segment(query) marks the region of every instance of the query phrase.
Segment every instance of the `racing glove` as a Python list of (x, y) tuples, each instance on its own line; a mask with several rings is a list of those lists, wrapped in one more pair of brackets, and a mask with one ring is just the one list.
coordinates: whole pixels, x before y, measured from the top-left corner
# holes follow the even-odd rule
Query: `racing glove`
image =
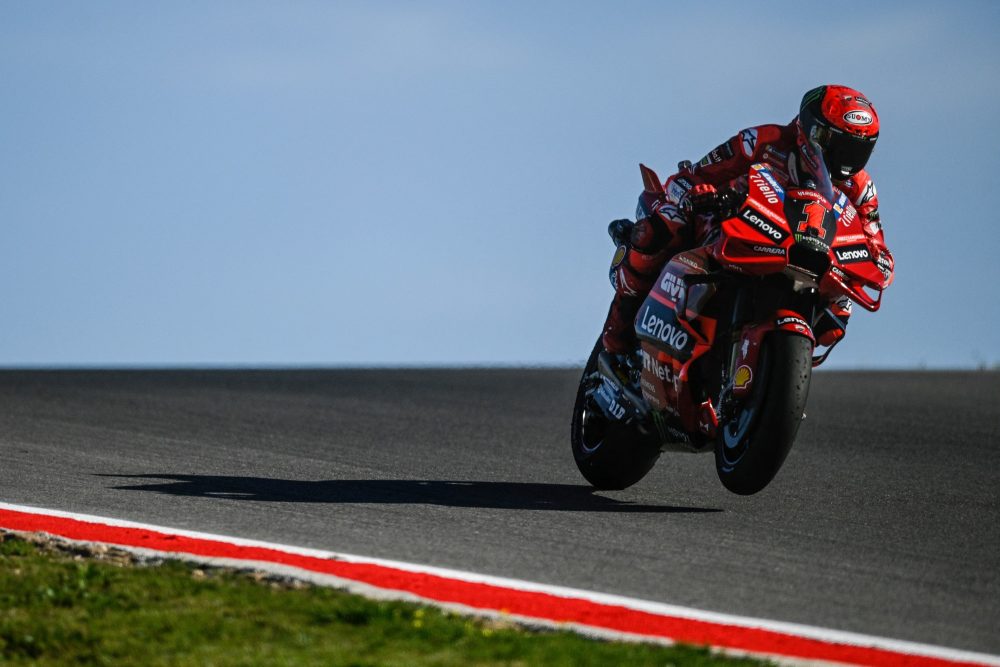
[(718, 206), (719, 195), (718, 191), (714, 185), (705, 183), (695, 185), (684, 194), (679, 203), (682, 210), (688, 214), (703, 215), (709, 214), (715, 212)]
[(828, 347), (837, 343), (845, 336), (847, 323), (851, 315), (852, 305), (848, 298), (843, 297), (831, 303), (820, 315), (819, 319), (814, 327), (814, 335), (819, 345)]
[(728, 218), (735, 214), (745, 199), (746, 195), (735, 190), (726, 188), (721, 191), (711, 184), (699, 184), (692, 187), (681, 199), (680, 206), (687, 214), (702, 215), (717, 214), (722, 218)]

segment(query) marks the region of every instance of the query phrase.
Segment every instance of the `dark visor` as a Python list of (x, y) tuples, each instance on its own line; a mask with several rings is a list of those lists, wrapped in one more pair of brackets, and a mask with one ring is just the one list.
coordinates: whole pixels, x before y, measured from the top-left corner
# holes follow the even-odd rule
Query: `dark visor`
[(832, 131), (828, 139), (824, 151), (825, 161), (835, 179), (844, 178), (855, 174), (865, 167), (876, 143), (877, 135), (873, 137), (856, 137), (843, 132)]

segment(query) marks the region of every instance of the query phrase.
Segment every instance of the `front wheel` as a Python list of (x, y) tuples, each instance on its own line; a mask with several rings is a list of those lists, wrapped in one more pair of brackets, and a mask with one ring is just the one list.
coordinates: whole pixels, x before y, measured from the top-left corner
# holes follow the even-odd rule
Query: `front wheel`
[(803, 336), (776, 330), (765, 339), (758, 365), (758, 376), (751, 393), (735, 416), (722, 424), (715, 449), (716, 467), (720, 480), (729, 491), (742, 495), (750, 495), (758, 492), (768, 485), (781, 467), (793, 444), (804, 413), (811, 379), (812, 342)]
[(590, 394), (596, 381), (597, 359), (603, 347), (599, 339), (587, 362), (578, 390), (574, 407), (571, 428), (571, 443), (575, 462), (584, 478), (598, 489), (623, 489), (636, 483), (646, 475), (660, 456), (659, 444), (640, 433), (634, 426), (609, 420), (590, 398)]

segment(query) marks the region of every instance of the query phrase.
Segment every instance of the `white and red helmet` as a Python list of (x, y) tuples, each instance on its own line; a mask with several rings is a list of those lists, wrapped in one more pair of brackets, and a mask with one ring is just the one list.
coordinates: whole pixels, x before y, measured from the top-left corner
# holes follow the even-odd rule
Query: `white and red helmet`
[(799, 128), (805, 138), (813, 140), (822, 149), (824, 161), (834, 179), (845, 179), (864, 169), (879, 136), (879, 119), (874, 107), (868, 99), (857, 90), (845, 86), (825, 85), (810, 90), (803, 97), (798, 118)]

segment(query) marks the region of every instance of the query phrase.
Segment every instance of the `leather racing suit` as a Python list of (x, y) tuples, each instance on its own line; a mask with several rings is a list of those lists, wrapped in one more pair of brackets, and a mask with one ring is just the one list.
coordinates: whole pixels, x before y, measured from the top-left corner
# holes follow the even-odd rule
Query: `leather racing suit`
[[(753, 163), (766, 163), (782, 185), (798, 184), (798, 143), (800, 135), (796, 119), (787, 125), (768, 124), (744, 129), (710, 152), (696, 164), (684, 167), (665, 181), (666, 202), (658, 208), (670, 220), (666, 224), (658, 216), (642, 217), (632, 226), (624, 254), (619, 248), (612, 267), (612, 278), (616, 292), (604, 329), (603, 344), (609, 352), (620, 354), (629, 352), (634, 346), (634, 320), (637, 310), (668, 260), (679, 252), (712, 243), (718, 232), (717, 217), (693, 214), (688, 203), (700, 191), (730, 188), (746, 193), (748, 170)], [(857, 209), (871, 252), (887, 279), (893, 274), (894, 261), (884, 241), (875, 186), (869, 174), (863, 169), (845, 180), (834, 180), (834, 186), (847, 196)], [(832, 345), (843, 337), (851, 309), (851, 301), (844, 297), (829, 304), (813, 329), (820, 345)]]

